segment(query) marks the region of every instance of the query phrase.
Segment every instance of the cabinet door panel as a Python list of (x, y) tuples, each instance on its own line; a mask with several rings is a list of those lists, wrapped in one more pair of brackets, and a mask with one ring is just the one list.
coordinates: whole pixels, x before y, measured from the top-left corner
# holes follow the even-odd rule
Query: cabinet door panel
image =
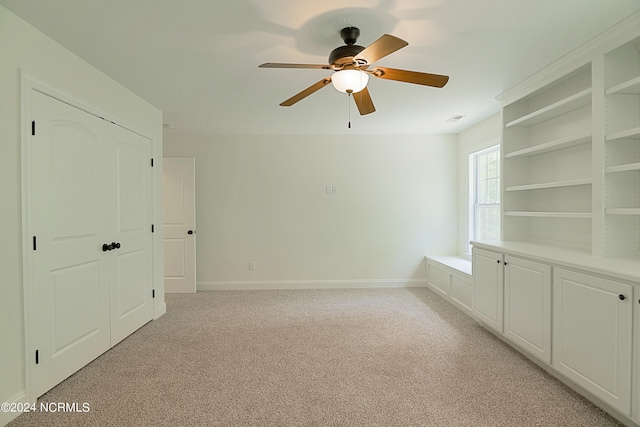
[(497, 253), (473, 248), (473, 264), (474, 296), (473, 311), (475, 316), (486, 325), (501, 333), (503, 330), (503, 274), (502, 255)]
[(532, 354), (548, 363), (551, 363), (551, 266), (508, 256), (505, 259), (505, 335)]
[(451, 278), (451, 289), (450, 296), (453, 301), (458, 304), (464, 309), (468, 312), (472, 312), (473, 294), (473, 285), (471, 281), (467, 278), (463, 278), (453, 275)]
[(553, 364), (556, 369), (623, 413), (630, 415), (631, 371), (631, 357), (632, 289), (630, 285), (557, 268), (554, 272), (554, 323)]
[(441, 294), (446, 297), (448, 295), (450, 286), (450, 280), (449, 273), (443, 269), (439, 268), (433, 263), (428, 263), (427, 267), (428, 269), (428, 284), (432, 290), (436, 292)]

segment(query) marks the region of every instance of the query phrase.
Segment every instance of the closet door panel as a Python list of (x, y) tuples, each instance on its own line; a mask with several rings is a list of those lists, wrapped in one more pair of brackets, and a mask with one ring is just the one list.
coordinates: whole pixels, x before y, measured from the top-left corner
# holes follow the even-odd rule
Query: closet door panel
[(114, 345), (153, 318), (152, 291), (153, 287), (152, 276), (152, 236), (151, 232), (152, 214), (152, 191), (151, 140), (113, 124), (110, 128), (110, 140), (113, 146), (115, 180), (112, 204), (115, 221), (113, 233), (115, 243), (120, 245), (114, 250), (111, 265), (111, 344)]
[(100, 119), (41, 93), (32, 91), (32, 115), (35, 131), (30, 143), (31, 159), (29, 174), (31, 193), (31, 221), (33, 233), (32, 266), (34, 322), (32, 344), (35, 364), (34, 387), (38, 396), (50, 389), (109, 348), (110, 342), (109, 307), (109, 277), (108, 260), (100, 249), (106, 238), (106, 207), (99, 195), (106, 191), (105, 183), (101, 178), (107, 138), (107, 123)]

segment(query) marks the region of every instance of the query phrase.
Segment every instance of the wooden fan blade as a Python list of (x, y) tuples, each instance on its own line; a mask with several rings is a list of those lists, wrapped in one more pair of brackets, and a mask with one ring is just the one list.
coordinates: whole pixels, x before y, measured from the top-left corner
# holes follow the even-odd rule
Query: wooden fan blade
[(449, 76), (434, 74), (402, 70), (398, 69), (382, 67), (377, 67), (370, 72), (376, 77), (392, 80), (429, 86), (441, 88), (446, 85), (449, 79)]
[(312, 94), (322, 88), (326, 86), (331, 82), (331, 78), (325, 78), (290, 98), (281, 103), (280, 106), (290, 106), (298, 102), (308, 96)]
[(366, 86), (364, 89), (357, 93), (352, 94), (359, 111), (361, 115), (364, 115), (372, 113), (376, 111), (369, 92)]
[(332, 68), (328, 65), (314, 64), (302, 64), (280, 63), (266, 63), (259, 65), (259, 68), (284, 68), (307, 69), (325, 69), (329, 70)]
[(384, 34), (354, 57), (354, 61), (363, 60), (370, 64), (404, 47), (408, 45), (408, 42), (394, 36), (388, 34)]

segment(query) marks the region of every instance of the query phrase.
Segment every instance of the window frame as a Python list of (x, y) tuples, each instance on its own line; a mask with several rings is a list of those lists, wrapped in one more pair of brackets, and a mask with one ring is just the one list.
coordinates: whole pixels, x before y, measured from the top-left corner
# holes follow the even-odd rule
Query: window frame
[[(479, 241), (477, 228), (478, 218), (478, 211), (483, 207), (498, 208), (499, 213), (498, 222), (498, 232), (497, 239), (501, 239), (501, 224), (500, 205), (502, 201), (501, 187), (500, 182), (502, 173), (501, 168), (502, 161), (500, 152), (501, 148), (500, 144), (496, 144), (489, 147), (485, 148), (469, 153), (469, 185), (468, 189), (469, 205), (469, 214), (468, 235), (470, 240)], [(496, 188), (496, 196), (497, 202), (487, 203), (477, 203), (478, 197), (478, 171), (477, 162), (479, 157), (489, 154), (493, 152), (497, 152), (497, 177), (486, 178), (488, 179), (497, 179)]]

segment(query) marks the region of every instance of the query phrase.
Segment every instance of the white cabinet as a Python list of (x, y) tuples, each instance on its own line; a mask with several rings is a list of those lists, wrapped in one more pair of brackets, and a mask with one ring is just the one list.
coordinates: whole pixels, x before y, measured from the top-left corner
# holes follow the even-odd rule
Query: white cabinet
[(503, 276), (504, 272), (503, 265), (503, 255), (501, 254), (480, 249), (474, 247), (472, 264), (474, 289), (473, 312), (476, 318), (501, 334), (503, 330)]
[(513, 342), (536, 357), (547, 363), (551, 363), (551, 266), (474, 247), (473, 252), (474, 301), (473, 312), (476, 318), (496, 331), (502, 333)]
[(504, 291), (504, 332), (505, 336), (521, 347), (540, 359), (547, 363), (551, 363), (551, 266), (510, 256), (505, 256)]
[(555, 369), (627, 416), (631, 414), (632, 318), (632, 285), (567, 270), (556, 267), (553, 277), (554, 284), (553, 297), (553, 365)]

